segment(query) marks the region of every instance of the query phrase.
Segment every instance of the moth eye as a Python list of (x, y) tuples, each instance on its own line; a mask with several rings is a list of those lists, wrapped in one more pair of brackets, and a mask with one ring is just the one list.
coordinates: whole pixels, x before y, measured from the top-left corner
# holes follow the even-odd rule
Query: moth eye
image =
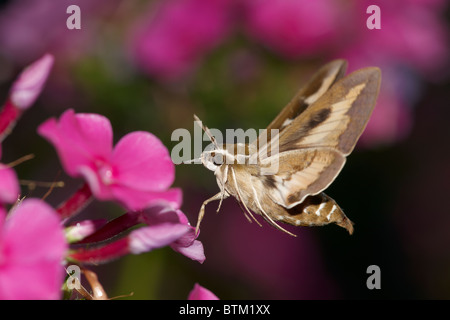
[(219, 166), (223, 164), (224, 162), (224, 158), (223, 154), (219, 153), (214, 155), (213, 156), (213, 161), (214, 165)]

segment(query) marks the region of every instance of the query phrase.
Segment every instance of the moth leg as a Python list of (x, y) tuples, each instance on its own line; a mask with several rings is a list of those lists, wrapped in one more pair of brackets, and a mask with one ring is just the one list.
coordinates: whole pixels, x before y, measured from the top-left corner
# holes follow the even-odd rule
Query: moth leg
[(228, 172), (228, 166), (225, 167), (224, 178), (221, 187), (221, 196), (220, 200), (219, 205), (216, 212), (219, 212), (220, 208), (221, 208), (222, 202), (225, 197), (225, 195), (226, 193), (228, 197), (229, 196), (225, 190), (225, 184), (227, 180)]
[(224, 199), (229, 196), (226, 192), (227, 191), (223, 190), (219, 193), (221, 194), (220, 199), (220, 201), (218, 207), (216, 211), (218, 213), (221, 207), (223, 200)]
[(197, 222), (196, 229), (195, 233), (198, 234), (200, 224), (205, 212), (205, 206), (210, 202), (218, 200), (222, 197), (226, 198), (226, 197), (230, 196), (227, 194), (223, 194), (223, 192), (220, 192), (218, 193), (212, 197), (204, 201), (200, 209)]
[[(231, 168), (235, 186), (238, 196), (240, 205), (242, 204), (246, 210), (246, 212), (243, 209), (244, 214), (249, 221), (251, 222), (251, 220), (249, 219), (249, 215), (261, 228), (262, 226), (256, 219), (250, 211), (243, 200), (243, 199), (240, 193), (236, 178), (235, 173), (233, 168)], [(242, 207), (241, 205), (241, 209), (242, 211)], [(248, 215), (246, 214), (247, 211)]]
[(296, 237), (296, 235), (286, 230), (280, 226), (265, 212), (260, 203), (258, 198), (257, 193), (255, 189), (252, 184), (252, 188), (254, 195), (255, 201), (257, 205), (260, 210), (262, 215), (268, 223), (275, 227), (275, 228), (288, 234), (292, 236)]

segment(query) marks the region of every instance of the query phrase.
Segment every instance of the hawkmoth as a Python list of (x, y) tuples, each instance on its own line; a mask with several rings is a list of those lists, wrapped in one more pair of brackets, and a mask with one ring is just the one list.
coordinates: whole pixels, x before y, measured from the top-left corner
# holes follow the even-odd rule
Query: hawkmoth
[[(220, 192), (203, 202), (198, 217), (197, 232), (205, 212), (205, 207), (210, 201), (220, 200), (218, 212), (223, 199), (232, 196), (237, 200), (248, 220), (258, 222), (251, 212), (261, 215), (272, 226), (291, 235), (296, 236), (282, 227), (277, 222), (281, 222), (296, 226), (320, 226), (334, 223), (353, 233), (353, 224), (334, 200), (323, 192), (335, 179), (345, 164), (346, 158), (352, 151), (365, 128), (375, 105), (381, 81), (381, 72), (379, 68), (373, 67), (363, 68), (345, 76), (347, 62), (343, 60), (335, 60), (322, 67), (297, 93), (268, 126), (264, 137), (259, 136), (257, 140), (248, 144), (219, 144), (206, 126), (202, 126), (214, 145), (212, 149), (203, 152), (200, 157), (201, 163), (210, 170), (214, 171)], [(195, 116), (196, 121), (202, 122)], [(273, 166), (277, 169), (270, 171)]]

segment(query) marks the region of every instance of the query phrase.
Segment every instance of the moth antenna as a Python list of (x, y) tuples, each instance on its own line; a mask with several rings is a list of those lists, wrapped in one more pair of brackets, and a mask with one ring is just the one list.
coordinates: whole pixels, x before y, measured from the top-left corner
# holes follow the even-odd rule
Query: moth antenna
[(204, 126), (202, 121), (194, 114), (194, 118), (197, 123), (199, 123), (199, 124), (203, 130), (208, 136), (211, 141), (217, 149), (220, 149), (219, 145), (218, 145), (216, 140), (214, 136), (212, 134), (207, 126)]
[[(243, 208), (241, 203), (238, 200), (237, 202), (239, 205), (241, 210), (244, 214), (244, 215), (247, 219), (250, 222), (248, 223), (252, 223), (253, 222), (246, 212), (245, 212), (244, 208)], [(263, 226), (259, 224), (259, 221), (258, 223), (261, 227)]]
[(199, 158), (197, 158), (189, 160), (183, 161), (182, 164), (189, 164), (197, 162), (195, 161), (199, 161), (201, 160), (200, 156)]

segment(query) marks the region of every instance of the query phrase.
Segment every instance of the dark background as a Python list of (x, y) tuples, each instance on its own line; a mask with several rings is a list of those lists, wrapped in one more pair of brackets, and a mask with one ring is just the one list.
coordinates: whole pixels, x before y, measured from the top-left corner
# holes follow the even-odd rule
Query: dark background
[[(306, 1), (298, 1), (299, 18), (305, 19), (297, 30), (298, 20), (290, 21), (286, 11), (269, 8), (275, 16), (258, 25), (251, 17), (259, 9), (244, 1), (231, 1), (226, 21), (203, 39), (189, 39), (179, 35), (195, 29), (192, 38), (199, 37), (208, 24), (198, 26), (195, 21), (207, 21), (209, 13), (201, 10), (204, 1), (191, 0), (193, 10), (182, 10), (175, 23), (164, 21), (168, 15), (157, 1), (71, 1), (22, 1), (0, 1), (0, 98), (6, 100), (11, 83), (22, 68), (48, 51), (55, 55), (55, 65), (47, 85), (38, 101), (23, 117), (3, 144), (2, 162), (7, 163), (32, 152), (36, 158), (15, 168), (20, 178), (43, 181), (64, 180), (67, 186), (54, 191), (47, 200), (54, 206), (70, 195), (82, 182), (65, 176), (53, 147), (35, 133), (37, 126), (50, 117), (58, 116), (66, 109), (103, 114), (112, 121), (116, 141), (129, 131), (146, 130), (158, 136), (170, 151), (176, 143), (170, 139), (173, 130), (184, 127), (193, 133), (193, 113), (197, 114), (211, 129), (264, 128), (317, 68), (336, 57), (348, 59), (350, 71), (369, 65), (379, 66), (383, 74), (383, 83), (375, 113), (364, 135), (339, 176), (326, 192), (335, 199), (355, 225), (355, 233), (351, 236), (335, 225), (318, 228), (287, 228), (299, 236), (295, 239), (263, 223), (263, 227), (248, 223), (233, 198), (225, 200), (219, 214), (214, 213), (218, 202), (208, 205), (200, 237), (205, 249), (206, 261), (201, 265), (167, 248), (136, 256), (131, 256), (94, 268), (110, 297), (133, 293), (132, 299), (185, 299), (196, 281), (223, 299), (450, 299), (450, 210), (448, 205), (450, 173), (450, 100), (448, 34), (449, 9), (444, 1), (376, 1), (372, 3), (364, 1), (320, 1), (323, 10), (309, 6)], [(194, 225), (201, 203), (219, 191), (212, 172), (199, 165), (177, 166), (175, 186), (183, 188), (184, 200), (182, 210)], [(152, 68), (152, 54), (139, 55), (132, 49), (147, 41), (154, 43), (158, 40), (148, 34), (135, 41), (135, 29), (153, 30), (157, 24), (164, 39), (175, 38), (157, 69)], [(123, 213), (123, 209), (114, 204), (94, 201), (79, 218), (114, 217)], [(82, 30), (67, 30), (65, 7), (77, 3), (82, 11)], [(381, 7), (381, 30), (367, 30), (365, 9), (371, 3)], [(366, 287), (367, 269), (372, 264), (381, 268), (381, 290), (370, 290)], [(183, 70), (170, 60), (170, 53), (186, 52)], [(316, 36), (306, 35), (303, 30), (320, 30), (327, 23), (334, 23), (333, 28)], [(47, 189), (30, 190), (22, 185), (22, 194), (40, 198)], [(287, 21), (282, 29), (275, 21)], [(426, 12), (425, 18), (416, 12)]]

